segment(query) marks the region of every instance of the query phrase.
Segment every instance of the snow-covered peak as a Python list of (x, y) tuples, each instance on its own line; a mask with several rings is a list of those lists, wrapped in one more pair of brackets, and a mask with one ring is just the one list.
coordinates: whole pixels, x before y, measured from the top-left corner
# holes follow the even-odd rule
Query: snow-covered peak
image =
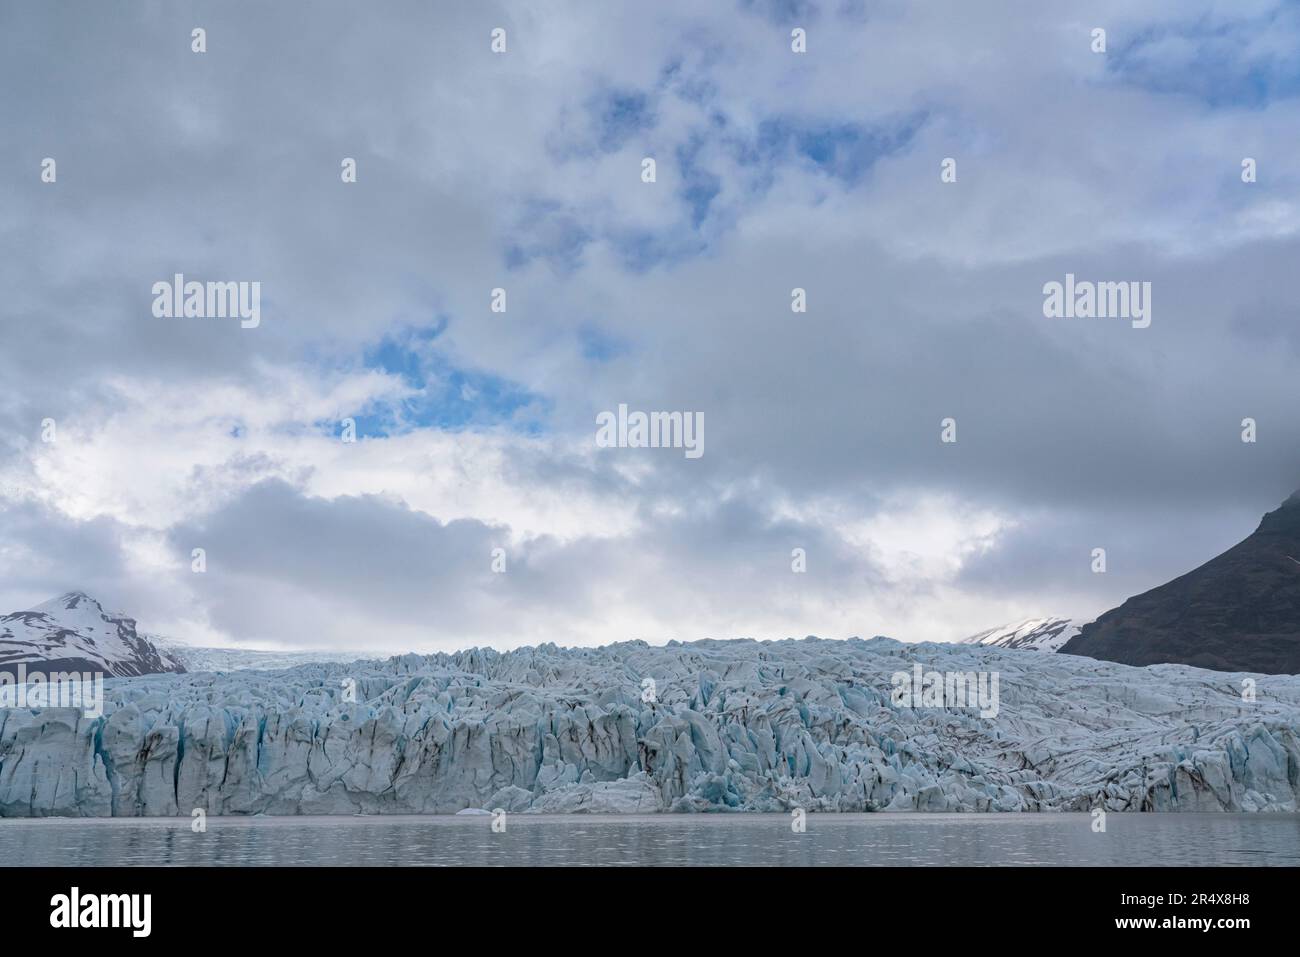
[(981, 645), (1023, 650), (1034, 650), (1052, 652), (1058, 651), (1065, 643), (1078, 634), (1080, 629), (1071, 619), (1050, 617), (1046, 618), (1031, 618), (1015, 623), (997, 627), (961, 640), (959, 644)]
[(183, 671), (182, 667), (137, 633), (135, 620), (124, 615), (105, 611), (101, 603), (83, 591), (72, 591), (28, 609), (0, 617), (0, 670), (14, 673), (20, 663), (29, 670), (102, 672), (114, 676), (128, 676)]
[(57, 620), (66, 626), (77, 623), (93, 626), (112, 619), (97, 600), (84, 592), (72, 591), (37, 605), (27, 612)]

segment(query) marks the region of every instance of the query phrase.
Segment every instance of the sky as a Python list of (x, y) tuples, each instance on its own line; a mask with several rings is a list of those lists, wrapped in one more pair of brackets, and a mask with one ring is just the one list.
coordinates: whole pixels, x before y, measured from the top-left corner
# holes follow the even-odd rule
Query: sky
[[(1058, 615), (1088, 619), (1215, 556), (1300, 485), (1300, 334), (1294, 281), (1300, 238), (1300, 6), (1263, 0), (1058, 3), (730, 0), (715, 3), (413, 2), (284, 4), (84, 1), (0, 6), (0, 611), (28, 608), (66, 590), (86, 590), (152, 632), (206, 644), (391, 652), (803, 635), (951, 641), (1018, 618)], [(190, 280), (260, 283), (260, 320), (155, 316), (153, 285), (180, 273)], [(1150, 323), (1044, 315), (1045, 283), (1150, 282)], [(694, 415), (703, 425), (702, 452), (602, 445), (596, 422), (620, 407)]]

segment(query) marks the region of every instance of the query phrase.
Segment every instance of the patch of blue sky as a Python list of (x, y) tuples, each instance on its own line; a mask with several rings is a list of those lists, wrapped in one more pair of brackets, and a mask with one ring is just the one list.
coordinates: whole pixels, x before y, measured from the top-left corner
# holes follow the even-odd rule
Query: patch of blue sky
[(630, 350), (629, 343), (587, 323), (578, 329), (578, 337), (582, 356), (589, 361), (604, 363), (627, 354)]
[[(929, 115), (914, 113), (874, 125), (783, 117), (767, 117), (749, 134), (735, 129), (723, 112), (712, 111), (706, 124), (696, 129), (673, 149), (671, 156), (679, 184), (675, 194), (683, 209), (681, 222), (662, 230), (607, 227), (598, 236), (584, 226), (572, 211), (556, 203), (539, 199), (527, 201), (513, 240), (504, 249), (505, 264), (516, 269), (541, 258), (562, 276), (579, 269), (586, 246), (597, 239), (609, 245), (626, 269), (640, 274), (661, 265), (671, 265), (706, 253), (712, 240), (729, 227), (740, 211), (737, 203), (758, 202), (782, 165), (805, 164), (851, 188), (860, 183), (879, 159), (906, 149)], [(715, 146), (746, 170), (747, 176), (735, 185), (727, 209), (720, 212), (716, 201), (723, 191), (723, 179), (710, 165), (711, 148)]]
[(654, 231), (643, 229), (614, 230), (606, 237), (610, 247), (617, 255), (624, 268), (635, 273), (644, 273), (658, 266), (676, 264), (704, 254), (709, 245), (699, 233), (684, 227), (667, 231)]
[(447, 325), (446, 319), (427, 326), (407, 328), (389, 335), (363, 354), (363, 367), (399, 377), (410, 392), (400, 399), (358, 410), (354, 415), (358, 438), (392, 436), (424, 428), (448, 431), (503, 427), (529, 435), (544, 432), (544, 416), (549, 406), (542, 397), (497, 375), (455, 366), (435, 344)]
[(705, 141), (703, 135), (695, 135), (685, 143), (678, 146), (675, 153), (681, 185), (679, 195), (690, 211), (691, 225), (697, 230), (708, 216), (711, 204), (721, 191), (722, 182), (720, 177), (705, 167), (699, 160)]
[[(1259, 109), (1274, 101), (1300, 96), (1300, 57), (1295, 54), (1300, 45), (1300, 4), (1291, 3), (1267, 16), (1214, 24), (1205, 20), (1191, 24), (1158, 26), (1130, 37), (1108, 37), (1107, 72), (1115, 81), (1160, 94), (1192, 97), (1215, 109)], [(1261, 42), (1261, 37), (1295, 37), (1296, 42)]]
[(707, 47), (693, 52), (691, 66), (683, 56), (672, 58), (660, 71), (657, 85), (660, 91), (669, 93), (682, 101), (700, 106), (704, 106), (717, 98), (719, 91), (718, 84), (709, 76), (709, 67), (718, 54), (715, 49)]
[[(706, 254), (712, 242), (734, 225), (747, 203), (759, 202), (783, 166), (804, 165), (852, 188), (861, 182), (880, 158), (905, 150), (928, 118), (928, 112), (915, 112), (874, 123), (777, 115), (762, 119), (756, 127), (738, 128), (724, 110), (709, 106), (708, 66), (688, 67), (680, 57), (665, 64), (654, 91), (604, 87), (583, 100), (584, 123), (575, 136), (566, 130), (563, 150), (556, 154), (558, 162), (622, 149), (657, 127), (656, 98), (682, 95), (686, 87), (699, 95), (704, 120), (671, 147), (645, 150), (672, 165), (676, 180), (675, 197), (681, 208), (681, 221), (657, 230), (585, 222), (574, 209), (543, 197), (527, 199), (502, 253), (505, 267), (518, 270), (541, 260), (560, 276), (572, 275), (582, 267), (587, 246), (597, 241), (609, 245), (626, 269), (639, 273)], [(719, 167), (737, 163), (745, 174), (727, 187), (725, 208), (719, 204), (725, 185)]]
[(817, 121), (774, 116), (760, 122), (756, 136), (739, 151), (738, 158), (742, 164), (771, 168), (783, 162), (800, 162), (810, 164), (821, 172), (851, 187), (857, 185), (880, 159), (906, 149), (927, 119), (927, 113), (913, 113), (885, 124), (872, 125), (850, 122)]
[(507, 269), (523, 268), (536, 260), (544, 260), (558, 275), (568, 275), (580, 268), (584, 251), (593, 238), (592, 234), (578, 219), (572, 211), (555, 201), (538, 198), (524, 200), (521, 213), (512, 231), (514, 237), (506, 244), (503, 256)]
[(546, 139), (548, 153), (558, 163), (587, 159), (619, 151), (633, 142), (638, 136), (653, 130), (659, 122), (656, 105), (666, 78), (653, 91), (599, 83), (575, 105), (576, 109), (564, 111), (560, 122)]
[(820, 6), (810, 0), (739, 0), (739, 5), (742, 10), (761, 16), (773, 23), (794, 26), (804, 26), (808, 23), (815, 22), (820, 13)]
[(592, 95), (585, 104), (591, 124), (596, 147), (606, 153), (618, 151), (634, 137), (655, 127), (657, 120), (650, 95), (642, 91), (627, 89), (605, 88)]

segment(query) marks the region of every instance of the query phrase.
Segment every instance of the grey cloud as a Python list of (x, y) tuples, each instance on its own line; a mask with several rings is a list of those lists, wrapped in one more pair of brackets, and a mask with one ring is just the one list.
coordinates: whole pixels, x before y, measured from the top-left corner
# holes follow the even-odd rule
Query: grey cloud
[[(744, 502), (696, 508), (682, 514), (648, 519), (646, 532), (636, 538), (587, 538), (565, 543), (544, 535), (512, 546), (508, 529), (472, 520), (441, 522), (398, 501), (375, 496), (349, 496), (328, 500), (307, 496), (282, 481), (264, 481), (202, 519), (169, 531), (178, 562), (188, 562), (191, 548), (205, 548), (208, 571), (190, 576), (189, 584), (217, 627), (239, 640), (277, 640), (308, 646), (325, 643), (356, 649), (395, 649), (392, 629), (404, 628), (427, 648), (459, 647), (490, 637), (498, 644), (517, 642), (541, 625), (553, 640), (562, 641), (574, 623), (626, 604), (644, 611), (648, 620), (667, 612), (681, 619), (715, 620), (720, 608), (744, 609), (798, 603), (801, 591), (824, 596), (849, 588), (869, 591), (880, 581), (871, 561), (826, 532), (791, 521), (773, 522)], [(791, 549), (803, 547), (809, 556), (807, 575), (791, 572)], [(493, 548), (505, 548), (505, 573), (492, 571)], [(350, 622), (367, 622), (365, 632), (347, 632)]]
[(27, 608), (69, 590), (86, 590), (101, 596), (112, 607), (127, 609), (133, 599), (142, 599), (144, 592), (133, 584), (123, 556), (122, 528), (108, 517), (81, 522), (31, 501), (0, 502), (0, 527), (3, 531), (0, 548), (0, 614)]
[[(544, 18), (526, 4), (429, 5), (410, 1), (359, 17), (351, 4), (322, 4), (307, 18), (276, 4), (162, 5), (123, 11), (98, 3), (13, 6), (0, 15), (0, 124), (10, 133), (0, 177), (5, 239), (0, 464), (25, 459), (43, 415), (91, 426), (121, 409), (112, 377), (203, 389), (228, 381), (256, 390), (285, 369), (348, 367), (387, 331), (449, 315), (439, 347), (454, 364), (487, 371), (548, 400), (548, 427), (566, 438), (589, 438), (596, 412), (618, 406), (703, 411), (708, 426), (705, 458), (653, 457), (635, 478), (551, 452), (515, 451), (502, 468), (510, 479), (622, 494), (648, 529), (642, 541), (537, 539), (504, 582), (486, 577), (486, 551), (505, 530), (480, 522), (444, 524), (398, 504), (364, 497), (310, 500), (286, 485), (265, 485), (170, 532), (176, 547), (203, 536), (228, 573), (185, 583), (220, 626), (243, 638), (295, 626), (279, 609), (310, 601), (313, 627), (328, 627), (336, 610), (421, 621), (435, 601), (444, 633), (501, 627), (528, 608), (556, 623), (601, 615), (603, 598), (643, 581), (676, 602), (799, 602), (768, 583), (796, 538), (815, 543), (823, 593), (881, 587), (871, 557), (771, 518), (777, 501), (828, 498), (868, 515), (889, 497), (938, 491), (1033, 522), (963, 574), (962, 587), (1003, 591), (1020, 579), (1026, 602), (1049, 605), (1055, 589), (1075, 589), (1099, 611), (1154, 574), (1167, 573), (1300, 485), (1300, 450), (1289, 278), (1295, 256), (1294, 98), (1262, 108), (1206, 110), (1109, 79), (1074, 20), (1048, 8), (968, 5), (745, 3), (703, 13), (695, 3), (664, 4), (651, 16), (592, 15), (589, 3), (559, 4)], [(733, 146), (774, 116), (863, 123), (923, 113), (931, 119), (858, 179), (790, 161), (749, 171)], [(48, 555), (22, 590), (65, 576), (130, 591), (112, 527), (17, 521), (7, 533)], [(263, 327), (152, 319), (149, 286), (179, 270), (194, 278), (261, 280), (265, 294)], [(1043, 319), (1041, 285), (1067, 273), (1154, 283), (1153, 327)], [(639, 143), (634, 129), (589, 124), (593, 95), (648, 90), (644, 117), (664, 169), (659, 195), (611, 163)], [(1123, 543), (1135, 571), (1076, 586), (1065, 564), (1080, 537)], [(1217, 16), (1211, 4), (1099, 5), (1120, 42), (1154, 21)], [(694, 231), (677, 166), (685, 151), (720, 190), (704, 228)], [(1233, 178), (1245, 141), (1267, 174), (1249, 191)], [(790, 17), (815, 27), (806, 60), (787, 52)], [(251, 481), (276, 467), (265, 451), (223, 470)], [(594, 360), (581, 347), (586, 327), (627, 346)], [(487, 313), (487, 290), (508, 284), (510, 313)], [(44, 155), (59, 159), (58, 186), (40, 184), (36, 166)], [(493, 58), (487, 31), (508, 27), (512, 53)], [(938, 159), (958, 156), (959, 183), (938, 184)], [(958, 445), (938, 444), (939, 419), (958, 419)], [(209, 53), (189, 53), (189, 29), (208, 27)], [(358, 184), (339, 183), (341, 157), (359, 159)], [(1242, 417), (1260, 421), (1258, 445), (1237, 440)], [(793, 286), (809, 290), (809, 313), (790, 314)]]

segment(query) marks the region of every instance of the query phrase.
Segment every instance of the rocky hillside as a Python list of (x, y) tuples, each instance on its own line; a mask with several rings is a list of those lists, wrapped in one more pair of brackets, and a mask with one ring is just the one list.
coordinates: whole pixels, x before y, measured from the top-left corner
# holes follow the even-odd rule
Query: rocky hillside
[(1300, 674), (1300, 496), (1297, 492), (1278, 509), (1265, 515), (1256, 531), (1234, 547), (1196, 569), (1168, 583), (1130, 599), (1082, 628), (1080, 634), (1062, 647), (1061, 652), (1136, 665), (1179, 663), (1210, 669), (1285, 674)]
[(126, 677), (168, 672), (184, 672), (184, 666), (137, 632), (135, 619), (106, 612), (99, 602), (82, 592), (70, 592), (28, 610), (0, 616), (0, 671), (17, 674), (19, 664), (25, 665), (28, 672), (100, 672), (107, 676)]

